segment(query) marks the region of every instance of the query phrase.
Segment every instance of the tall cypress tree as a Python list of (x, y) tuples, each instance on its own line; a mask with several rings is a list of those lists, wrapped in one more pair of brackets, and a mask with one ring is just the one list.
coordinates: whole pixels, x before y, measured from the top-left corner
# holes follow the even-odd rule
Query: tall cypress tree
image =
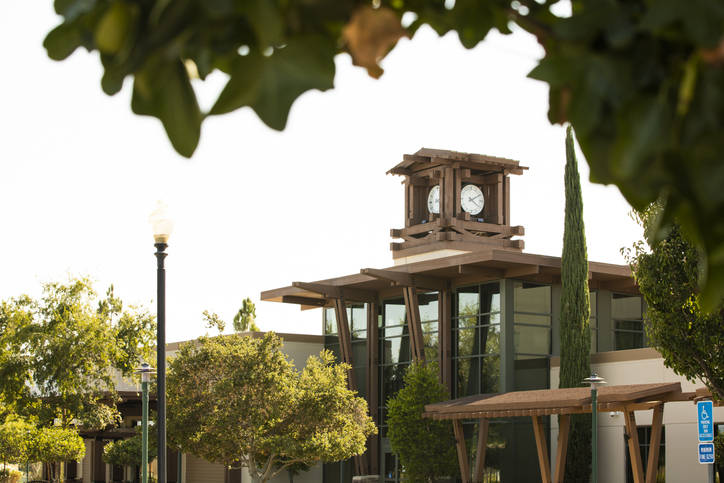
[[(590, 376), (590, 340), (591, 334), (589, 325), (590, 309), (588, 281), (588, 265), (580, 179), (574, 147), (572, 128), (569, 124), (567, 129), (566, 142), (565, 195), (566, 200), (565, 207), (564, 238), (562, 256), (561, 281), (562, 287), (559, 318), (560, 328), (560, 388), (582, 387), (584, 379)], [(573, 483), (588, 482), (591, 474), (591, 414), (581, 414), (571, 416), (569, 438), (564, 481)]]

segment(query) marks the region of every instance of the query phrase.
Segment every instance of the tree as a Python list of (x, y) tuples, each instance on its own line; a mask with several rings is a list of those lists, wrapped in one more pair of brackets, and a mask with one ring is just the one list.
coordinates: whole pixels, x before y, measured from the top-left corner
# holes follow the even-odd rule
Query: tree
[(426, 405), (441, 402), (449, 399), (446, 390), (438, 381), (438, 370), (435, 364), (415, 363), (406, 368), (404, 378), (404, 387), (392, 398), (388, 399), (388, 435), (393, 452), (399, 457), (406, 480), (415, 483), (419, 482), (423, 483), (434, 482), (437, 478), (445, 476), (456, 476), (460, 474), (452, 427), (448, 421), (439, 421), (422, 417)]
[(33, 430), (29, 439), (28, 450), (29, 461), (41, 462), (46, 465), (49, 480), (54, 483), (60, 481), (60, 464), (67, 461), (84, 459), (85, 453), (85, 445), (82, 439), (75, 430), (58, 427), (44, 427)]
[(233, 319), (233, 326), (235, 331), (240, 332), (244, 332), (248, 330), (253, 331), (259, 331), (258, 327), (255, 323), (256, 312), (255, 307), (250, 298), (243, 299), (242, 306)]
[(310, 357), (300, 374), (281, 351), (282, 339), (270, 332), (261, 339), (234, 335), (200, 338), (198, 347), (192, 344), (184, 344), (169, 365), (168, 386), (168, 432), (170, 444), (206, 460), (232, 466), (247, 467), (254, 482), (264, 482), (297, 462), (313, 465), (320, 461), (329, 462), (341, 460), (364, 452), (366, 437), (377, 431), (367, 412), (366, 402), (347, 389), (345, 364), (336, 365), (331, 351), (323, 351), (319, 357)]
[[(142, 430), (140, 427), (136, 427), (136, 435), (126, 439), (110, 442), (104, 446), (102, 459), (106, 464), (133, 467), (138, 467), (142, 466), (142, 435), (140, 434)], [(150, 462), (156, 459), (157, 455), (156, 431), (150, 431), (148, 443), (148, 461)]]
[[(78, 422), (86, 428), (103, 428), (116, 421), (118, 412), (112, 402), (118, 376), (130, 376), (141, 359), (149, 359), (155, 333), (155, 323), (147, 311), (136, 306), (124, 311), (122, 303), (113, 293), (112, 285), (104, 298), (99, 300), (88, 278), (70, 277), (66, 282), (44, 282), (42, 299), (36, 300), (24, 295), (0, 303), (0, 373), (3, 377), (3, 383), (0, 387), (0, 396), (11, 412), (36, 415), (40, 425), (52, 425), (54, 420), (58, 420), (61, 428), (68, 429)], [(97, 309), (92, 308), (97, 301)]]
[(720, 293), (718, 304), (714, 310), (707, 311), (702, 308), (700, 290), (702, 266), (702, 253), (698, 246), (687, 238), (677, 223), (666, 226), (664, 240), (655, 245), (652, 241), (656, 236), (654, 230), (660, 230), (661, 204), (653, 204), (644, 211), (633, 214), (644, 229), (644, 239), (635, 244), (632, 250), (625, 250), (641, 292), (647, 303), (646, 318), (649, 322), (647, 330), (651, 345), (663, 355), (666, 366), (691, 381), (697, 378), (703, 381), (718, 400), (724, 400), (724, 357), (720, 347), (724, 341), (724, 299)]
[[(724, 148), (724, 97), (718, 95), (724, 86), (724, 5), (718, 0), (698, 0), (693, 8), (674, 0), (572, 0), (572, 15), (562, 14), (557, 1), (503, 0), (420, 0), (406, 2), (398, 0), (367, 1), (308, 0), (205, 1), (175, 0), (153, 3), (142, 0), (55, 0), (55, 10), (64, 22), (50, 32), (43, 43), (52, 59), (63, 60), (79, 47), (98, 51), (105, 70), (101, 85), (109, 96), (121, 90), (125, 77), (133, 77), (132, 111), (137, 114), (159, 117), (176, 151), (189, 158), (197, 147), (204, 118), (250, 106), (267, 126), (283, 131), (292, 102), (309, 89), (332, 89), (335, 73), (334, 56), (345, 51), (375, 79), (383, 73), (378, 63), (404, 36), (412, 37), (420, 26), (428, 24), (441, 36), (455, 30), (465, 48), (474, 48), (494, 28), (509, 35), (511, 22), (534, 35), (545, 49), (545, 56), (528, 76), (550, 84), (548, 117), (551, 123), (572, 123), (595, 182), (616, 185), (634, 208), (641, 210), (664, 194), (667, 198), (666, 223), (677, 216), (691, 235), (708, 253), (710, 287), (704, 294), (710, 308), (724, 287), (724, 257), (714, 255), (724, 249), (724, 199), (718, 194), (724, 175), (718, 168)], [(206, 79), (214, 69), (229, 74), (229, 81), (208, 113), (201, 112), (190, 78)], [(403, 28), (401, 20), (404, 14), (415, 19)]]
[[(565, 192), (566, 197), (563, 247), (561, 263), (561, 294), (559, 319), (560, 329), (560, 388), (581, 387), (584, 379), (590, 376), (590, 308), (588, 278), (588, 265), (581, 189), (573, 138), (572, 127), (568, 125), (566, 139)], [(569, 431), (568, 452), (564, 476), (566, 481), (575, 482), (589, 481), (591, 473), (591, 443), (592, 431), (591, 414), (580, 414), (571, 416)]]
[(5, 463), (18, 463), (28, 461), (28, 446), (31, 433), (36, 428), (22, 419), (8, 418), (0, 427), (0, 462)]

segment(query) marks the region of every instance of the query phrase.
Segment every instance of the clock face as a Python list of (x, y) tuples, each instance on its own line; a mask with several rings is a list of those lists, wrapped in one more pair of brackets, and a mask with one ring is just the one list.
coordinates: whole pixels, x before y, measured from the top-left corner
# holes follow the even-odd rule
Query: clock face
[(484, 204), (483, 194), (480, 188), (472, 184), (468, 184), (463, 187), (461, 191), (461, 206), (464, 211), (469, 213), (472, 215), (477, 215), (482, 212)]
[(440, 206), (439, 199), (440, 189), (439, 185), (435, 185), (429, 192), (427, 204), (429, 212), (432, 213), (438, 214)]

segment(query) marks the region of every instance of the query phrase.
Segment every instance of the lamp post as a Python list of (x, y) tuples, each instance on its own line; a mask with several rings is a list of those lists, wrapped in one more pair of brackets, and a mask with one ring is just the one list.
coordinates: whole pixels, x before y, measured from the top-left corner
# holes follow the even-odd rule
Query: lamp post
[(158, 420), (157, 431), (158, 454), (157, 459), (158, 467), (157, 471), (158, 483), (167, 483), (166, 474), (166, 389), (165, 330), (165, 275), (164, 260), (166, 256), (167, 241), (173, 231), (174, 221), (165, 203), (159, 199), (155, 211), (150, 215), (149, 222), (153, 232), (156, 250), (155, 255), (157, 259), (157, 391), (157, 416)]
[(597, 374), (593, 374), (588, 378), (584, 379), (583, 383), (589, 383), (591, 386), (592, 414), (592, 483), (597, 483), (597, 385), (606, 383), (603, 378), (599, 377)]
[(142, 483), (148, 483), (148, 407), (149, 403), (148, 388), (148, 384), (150, 380), (150, 376), (155, 373), (148, 363), (143, 363), (139, 369), (134, 373), (141, 374), (142, 386)]

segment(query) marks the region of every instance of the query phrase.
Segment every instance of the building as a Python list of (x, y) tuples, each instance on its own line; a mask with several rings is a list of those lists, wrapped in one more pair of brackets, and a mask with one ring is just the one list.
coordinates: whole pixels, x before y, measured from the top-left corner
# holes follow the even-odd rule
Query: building
[[(379, 475), (379, 482), (399, 482), (400, 468), (386, 438), (386, 401), (401, 388), (403, 369), (415, 360), (437, 361), (440, 380), (448, 387), (452, 400), (474, 395), (558, 388), (560, 258), (524, 253), (523, 227), (510, 225), (510, 176), (523, 174), (526, 169), (510, 159), (424, 148), (413, 155), (407, 155), (387, 173), (405, 177), (405, 227), (391, 230), (394, 266), (385, 269), (361, 268), (359, 272), (321, 281), (301, 282), (261, 293), (262, 300), (296, 304), (306, 308), (322, 308), (326, 348), (333, 350), (340, 360), (350, 363), (349, 384), (368, 400), (370, 412), (381, 431), (368, 441), (368, 451), (355, 459), (324, 466), (324, 483), (351, 482), (353, 475)], [(591, 300), (592, 369), (612, 384), (681, 382), (682, 390), (691, 392), (703, 384), (689, 383), (666, 368), (660, 355), (648, 346), (644, 317), (645, 305), (627, 266), (589, 262), (589, 284)], [(486, 460), (488, 481), (517, 482), (540, 481), (534, 432), (530, 417), (491, 419)], [(691, 403), (669, 404), (663, 418), (662, 452), (655, 471), (665, 471), (668, 481), (704, 480), (707, 468), (697, 462), (696, 410)], [(599, 481), (634, 481), (626, 447), (624, 417), (614, 412), (600, 420)], [(636, 429), (641, 452), (648, 456), (651, 415), (641, 414)], [(548, 449), (559, 438), (557, 417), (544, 417), (543, 426)], [(471, 439), (478, 429), (472, 418), (463, 424), (466, 439)], [(715, 419), (724, 422), (724, 413), (715, 410)], [(547, 455), (553, 468), (555, 451)]]

